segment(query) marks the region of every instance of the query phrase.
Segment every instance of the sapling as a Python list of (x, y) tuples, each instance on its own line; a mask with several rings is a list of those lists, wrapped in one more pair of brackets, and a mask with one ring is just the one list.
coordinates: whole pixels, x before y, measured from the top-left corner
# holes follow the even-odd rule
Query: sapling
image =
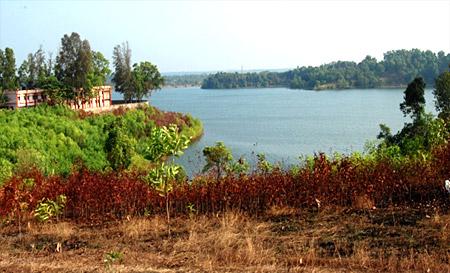
[[(173, 184), (176, 180), (177, 175), (181, 172), (181, 167), (173, 163), (173, 156), (179, 156), (183, 154), (183, 150), (187, 148), (190, 141), (188, 137), (180, 134), (176, 125), (171, 125), (168, 127), (154, 128), (150, 135), (150, 142), (145, 152), (144, 157), (156, 164), (155, 168), (151, 169), (146, 177), (146, 181), (153, 186), (158, 193), (165, 198), (168, 233), (170, 236), (170, 212), (169, 208), (170, 202), (169, 197), (170, 193), (173, 189)], [(170, 165), (160, 161), (172, 156), (172, 161)]]

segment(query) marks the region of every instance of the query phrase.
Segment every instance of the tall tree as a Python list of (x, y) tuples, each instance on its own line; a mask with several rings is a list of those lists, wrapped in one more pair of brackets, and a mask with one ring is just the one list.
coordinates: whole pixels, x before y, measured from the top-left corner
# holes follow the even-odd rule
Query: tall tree
[(161, 88), (164, 82), (164, 78), (161, 75), (156, 66), (146, 61), (139, 64), (134, 64), (132, 74), (133, 94), (140, 102), (144, 96), (150, 95), (153, 90), (157, 90)]
[(18, 88), (19, 87), (18, 82), (16, 75), (16, 68), (14, 52), (11, 48), (5, 48), (5, 51), (0, 52), (1, 70), (0, 68), (1, 73), (0, 77), (1, 85), (2, 90), (14, 90)]
[(409, 84), (404, 92), (404, 102), (400, 104), (400, 108), (403, 113), (406, 116), (410, 114), (414, 121), (419, 120), (424, 113), (425, 102), (424, 91), (426, 85), (422, 77), (417, 77)]
[(21, 88), (25, 89), (34, 87), (35, 69), (34, 58), (33, 54), (30, 53), (20, 66), (18, 70), (19, 83)]
[(113, 61), (115, 70), (113, 76), (113, 81), (115, 84), (115, 90), (120, 93), (122, 93), (126, 101), (131, 101), (133, 97), (132, 79), (131, 68), (132, 70), (131, 63), (131, 50), (129, 47), (128, 42), (115, 46), (113, 52)]
[(126, 102), (136, 98), (140, 101), (145, 96), (150, 95), (153, 90), (156, 90), (161, 88), (164, 82), (163, 78), (159, 72), (156, 66), (147, 61), (131, 66), (131, 50), (129, 47), (128, 42), (116, 46), (113, 51), (113, 61), (115, 70), (113, 76), (113, 81), (115, 84), (116, 91), (122, 93)]
[(40, 83), (42, 83), (49, 75), (49, 71), (47, 61), (45, 57), (45, 53), (41, 46), (34, 54), (30, 53), (20, 66), (18, 70), (19, 80), (20, 87), (25, 88), (33, 88), (40, 87)]
[(74, 92), (71, 97), (79, 96), (83, 97), (91, 95), (90, 91), (92, 86), (88, 76), (92, 70), (92, 54), (88, 40), (81, 40), (81, 39), (78, 33), (73, 33), (69, 36), (66, 34), (61, 40), (61, 47), (58, 55), (56, 59), (55, 72), (56, 78), (63, 84), (72, 88)]

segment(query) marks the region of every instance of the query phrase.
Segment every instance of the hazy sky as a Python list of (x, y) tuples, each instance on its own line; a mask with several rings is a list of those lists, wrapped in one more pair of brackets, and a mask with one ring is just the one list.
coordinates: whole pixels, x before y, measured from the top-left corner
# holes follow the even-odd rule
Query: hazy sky
[(37, 51), (39, 45), (56, 56), (62, 35), (77, 31), (83, 39), (88, 39), (93, 50), (101, 51), (110, 61), (114, 46), (124, 41), (128, 41), (132, 50), (133, 62), (148, 60), (157, 65), (162, 72), (185, 71), (204, 71), (249, 69), (291, 68), (306, 65), (318, 65), (337, 60), (361, 61), (367, 54), (380, 59), (387, 50), (419, 48), (450, 53), (450, 1), (256, 1), (10, 1), (0, 0), (0, 48), (11, 47), (15, 50), (18, 67), (28, 53)]

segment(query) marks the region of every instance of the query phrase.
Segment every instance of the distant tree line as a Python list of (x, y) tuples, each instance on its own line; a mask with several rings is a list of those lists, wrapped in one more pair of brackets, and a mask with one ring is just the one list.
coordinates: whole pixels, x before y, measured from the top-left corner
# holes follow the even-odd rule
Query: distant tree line
[(310, 66), (306, 67), (301, 67), (285, 72), (278, 73), (274, 72), (248, 73), (226, 73), (222, 72), (211, 75), (204, 80), (202, 84), (202, 89), (256, 88), (267, 87), (286, 87), (294, 89), (318, 90), (325, 89), (371, 88), (388, 87), (402, 87), (406, 85), (415, 78), (419, 76), (423, 78), (425, 83), (432, 86), (436, 77), (447, 69), (450, 62), (450, 54), (445, 54), (442, 50), (436, 54), (430, 51), (423, 51), (416, 49), (410, 50), (399, 50), (386, 52), (382, 61), (378, 62), (375, 58), (368, 56), (359, 63), (346, 61), (339, 61), (315, 67)]
[[(64, 35), (61, 40), (61, 44), (57, 55), (54, 59), (51, 53), (47, 53), (40, 47), (35, 53), (30, 53), (20, 66), (16, 69), (16, 62), (13, 49), (6, 47), (4, 51), (0, 49), (0, 104), (5, 103), (7, 98), (3, 95), (5, 90), (29, 89), (39, 88), (44, 89), (47, 95), (53, 103), (60, 103), (67, 100), (88, 99), (97, 95), (92, 92), (94, 86), (100, 86), (105, 85), (107, 79), (112, 75), (109, 66), (109, 62), (102, 53), (91, 49), (89, 41), (81, 38), (79, 34), (74, 32), (69, 35)], [(113, 58), (115, 71), (112, 76), (117, 91), (123, 93), (127, 101), (134, 99), (142, 100), (143, 97), (149, 95), (153, 90), (160, 89), (164, 81), (156, 66), (148, 62), (131, 65), (131, 51), (126, 43), (114, 47)]]
[(165, 82), (165, 86), (179, 87), (196, 86), (201, 86), (203, 82), (208, 76), (208, 74), (204, 73), (200, 74), (196, 74), (176, 75), (164, 76)]

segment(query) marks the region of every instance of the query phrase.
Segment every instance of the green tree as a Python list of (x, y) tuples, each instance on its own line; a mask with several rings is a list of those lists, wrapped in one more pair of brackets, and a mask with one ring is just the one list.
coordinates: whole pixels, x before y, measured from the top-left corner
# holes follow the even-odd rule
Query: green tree
[(403, 112), (405, 116), (410, 115), (414, 122), (419, 120), (424, 113), (425, 101), (424, 92), (426, 84), (422, 78), (418, 77), (413, 80), (408, 86), (404, 92), (404, 102), (401, 103), (400, 106), (401, 111)]
[(92, 64), (93, 68), (90, 75), (89, 76), (91, 83), (94, 86), (101, 86), (105, 85), (106, 80), (111, 71), (109, 68), (109, 61), (105, 58), (101, 52), (92, 51)]
[(188, 147), (190, 140), (189, 138), (179, 133), (176, 125), (172, 125), (167, 128), (164, 126), (160, 128), (153, 128), (150, 137), (147, 148), (144, 155), (145, 158), (156, 164), (156, 166), (150, 170), (146, 178), (149, 184), (165, 198), (168, 232), (170, 236), (170, 193), (173, 189), (173, 184), (182, 170), (181, 166), (179, 166), (173, 163), (166, 165), (162, 160), (169, 157), (176, 157), (182, 155), (184, 150)]
[(436, 78), (435, 83), (435, 88), (433, 92), (436, 99), (436, 109), (439, 113), (439, 117), (440, 117), (447, 121), (450, 119), (450, 72), (446, 71), (441, 74)]
[(26, 60), (24, 60), (18, 70), (19, 81), (20, 87), (24, 89), (33, 88), (35, 84), (34, 82), (35, 74), (35, 69), (34, 58), (33, 54), (29, 53)]
[(68, 86), (61, 83), (54, 75), (47, 77), (40, 82), (40, 86), (44, 91), (49, 100), (49, 104), (63, 104), (66, 100), (66, 99), (71, 97), (73, 95), (73, 91), (72, 88), (68, 87)]
[(216, 180), (217, 182), (225, 171), (226, 171), (227, 167), (233, 159), (230, 149), (225, 146), (223, 142), (216, 142), (215, 146), (208, 146), (203, 149), (203, 154), (205, 158), (206, 162), (202, 172), (206, 172), (210, 170), (214, 170), (216, 174)]
[(61, 40), (61, 47), (58, 55), (56, 59), (55, 72), (56, 78), (63, 84), (72, 88), (73, 92), (67, 99), (73, 99), (77, 97), (83, 98), (92, 96), (91, 90), (92, 86), (89, 76), (92, 72), (93, 67), (92, 62), (92, 52), (88, 40), (81, 40), (79, 33), (73, 33), (69, 36), (65, 34)]
[(131, 50), (129, 47), (128, 42), (115, 46), (113, 52), (113, 58), (114, 68), (113, 81), (115, 84), (116, 91), (122, 93), (125, 100), (130, 101), (136, 98), (137, 100), (141, 101), (144, 96), (150, 95), (152, 91), (160, 89), (164, 83), (164, 79), (161, 75), (156, 66), (147, 61), (131, 66)]
[(19, 87), (18, 80), (16, 76), (16, 69), (15, 58), (13, 49), (7, 47), (4, 52), (0, 50), (0, 62), (1, 60), (0, 69), (0, 85), (2, 90), (14, 90), (18, 88)]
[(379, 154), (384, 154), (396, 157), (399, 155), (426, 158), (433, 147), (446, 143), (449, 133), (446, 129), (444, 120), (440, 118), (434, 118), (432, 114), (426, 114), (424, 108), (425, 101), (424, 96), (424, 92), (425, 84), (422, 78), (415, 78), (408, 86), (404, 93), (404, 102), (400, 104), (400, 108), (403, 112), (405, 116), (410, 115), (413, 122), (406, 123), (402, 129), (397, 134), (392, 135), (389, 128), (385, 125), (380, 125), (381, 131), (377, 138), (385, 140), (380, 145), (378, 150)]
[(153, 90), (157, 90), (161, 88), (164, 83), (164, 79), (161, 75), (156, 66), (146, 61), (139, 64), (134, 64), (132, 74), (133, 94), (140, 102), (144, 96), (149, 96)]
[(122, 93), (126, 101), (131, 101), (133, 97), (132, 75), (131, 58), (131, 50), (129, 47), (128, 42), (115, 46), (113, 52), (113, 62), (115, 71), (113, 75), (113, 79), (112, 79), (115, 84), (115, 90), (120, 93)]
[(45, 56), (45, 52), (43, 50), (41, 46), (34, 54), (30, 53), (20, 66), (18, 71), (20, 87), (25, 88), (35, 88), (40, 87), (40, 84), (45, 81), (48, 76), (50, 76), (49, 71), (49, 65), (46, 60)]
[(108, 133), (107, 139), (105, 143), (105, 150), (107, 154), (107, 158), (110, 163), (110, 166), (115, 170), (119, 170), (126, 169), (131, 164), (131, 160), (135, 152), (135, 144), (131, 138), (126, 134), (123, 127), (123, 123), (121, 119), (111, 124)]

